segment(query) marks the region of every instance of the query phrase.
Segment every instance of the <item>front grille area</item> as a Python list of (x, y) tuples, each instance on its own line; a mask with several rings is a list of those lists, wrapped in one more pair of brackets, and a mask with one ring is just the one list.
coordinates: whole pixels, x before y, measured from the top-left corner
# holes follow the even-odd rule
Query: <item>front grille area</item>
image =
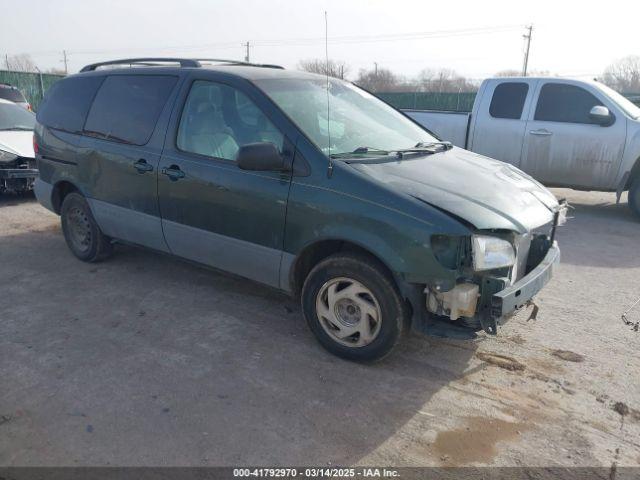
[(516, 260), (514, 266), (511, 271), (511, 280), (512, 284), (521, 279), (526, 273), (529, 254), (532, 238), (532, 233), (526, 233), (521, 235), (517, 235), (514, 240), (514, 244), (516, 251)]

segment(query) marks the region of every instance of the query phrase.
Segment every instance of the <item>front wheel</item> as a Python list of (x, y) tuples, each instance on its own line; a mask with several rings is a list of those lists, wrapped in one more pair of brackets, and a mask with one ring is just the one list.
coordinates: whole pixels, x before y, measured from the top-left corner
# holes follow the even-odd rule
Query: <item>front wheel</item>
[(636, 175), (636, 177), (632, 183), (628, 193), (628, 203), (630, 208), (639, 220), (640, 218), (640, 175)]
[(391, 277), (377, 261), (364, 255), (341, 253), (329, 257), (321, 262), (309, 273), (302, 290), (302, 308), (306, 321), (319, 342), (331, 353), (346, 359), (360, 361), (371, 361), (380, 359), (389, 353), (396, 344), (401, 335), (405, 322), (405, 311), (401, 297)]
[(90, 262), (96, 262), (102, 260), (111, 255), (112, 251), (112, 245), (109, 238), (103, 234), (93, 216), (86, 199), (80, 194), (76, 192), (72, 192), (65, 196), (61, 209), (61, 221), (63, 233), (67, 244), (69, 248), (76, 257), (83, 261)]

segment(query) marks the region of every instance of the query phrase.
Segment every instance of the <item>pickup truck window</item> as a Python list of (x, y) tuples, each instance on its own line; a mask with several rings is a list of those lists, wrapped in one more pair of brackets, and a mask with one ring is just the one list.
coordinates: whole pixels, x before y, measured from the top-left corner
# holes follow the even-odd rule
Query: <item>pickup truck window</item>
[(178, 131), (176, 144), (180, 150), (210, 157), (235, 161), (240, 146), (251, 143), (262, 142), (271, 142), (282, 152), (284, 140), (284, 135), (272, 124), (261, 110), (244, 94), (232, 87), (214, 82), (198, 80), (194, 82), (189, 92), (182, 114)]
[(520, 119), (529, 88), (527, 83), (521, 82), (505, 82), (500, 84), (495, 88), (489, 110), (491, 116), (495, 118), (512, 119)]
[(535, 120), (540, 121), (591, 124), (589, 113), (594, 106), (603, 104), (596, 97), (583, 88), (572, 85), (557, 83), (547, 83), (541, 89), (535, 113)]

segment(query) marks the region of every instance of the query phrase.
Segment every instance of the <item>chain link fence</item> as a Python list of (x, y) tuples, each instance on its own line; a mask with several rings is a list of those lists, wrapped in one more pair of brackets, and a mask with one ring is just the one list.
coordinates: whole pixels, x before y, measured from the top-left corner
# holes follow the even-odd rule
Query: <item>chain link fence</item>
[[(438, 110), (468, 112), (472, 110), (476, 92), (377, 92), (376, 95), (397, 108), (404, 109), (431, 110)], [(36, 112), (46, 90), (65, 75), (42, 73), (19, 72), (0, 70), (0, 83), (8, 83), (20, 89)], [(640, 93), (624, 93), (625, 96), (635, 103), (640, 106)]]
[[(443, 110), (448, 111), (471, 112), (476, 94), (476, 92), (461, 92), (457, 93), (437, 92), (378, 92), (374, 94), (398, 109), (433, 110)], [(624, 93), (624, 95), (637, 105), (640, 106), (640, 93)]]
[(64, 77), (64, 75), (41, 73), (20, 72), (0, 70), (0, 83), (9, 84), (17, 88), (23, 93), (27, 100), (31, 105), (35, 112), (43, 98), (44, 94), (50, 86), (58, 80)]
[(377, 92), (376, 95), (385, 101), (397, 108), (404, 109), (429, 110), (441, 110), (466, 112), (471, 111), (475, 100), (476, 92), (461, 92), (457, 93), (445, 92)]

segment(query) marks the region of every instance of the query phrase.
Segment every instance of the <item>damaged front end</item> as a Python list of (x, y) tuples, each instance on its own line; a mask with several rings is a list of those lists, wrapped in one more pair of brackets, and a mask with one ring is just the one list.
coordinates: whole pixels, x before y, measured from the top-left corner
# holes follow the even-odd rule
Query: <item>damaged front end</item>
[(1, 152), (4, 154), (0, 158), (0, 193), (8, 192), (19, 193), (25, 192), (32, 189), (35, 180), (38, 176), (38, 170), (36, 164), (36, 160), (32, 158), (21, 157), (7, 152)]
[(435, 282), (424, 287), (425, 320), (421, 330), (425, 333), (448, 337), (451, 330), (472, 331), (483, 330), (490, 334), (497, 334), (497, 326), (505, 322), (516, 312), (532, 302), (532, 298), (546, 285), (552, 276), (554, 267), (560, 261), (560, 251), (555, 240), (556, 228), (563, 223), (566, 213), (566, 202), (561, 202), (554, 214), (552, 222), (522, 234), (510, 231), (493, 230), (476, 232), (469, 237), (459, 237), (436, 235), (432, 237), (432, 250), (438, 261), (449, 270), (455, 270), (459, 275), (454, 285)]

